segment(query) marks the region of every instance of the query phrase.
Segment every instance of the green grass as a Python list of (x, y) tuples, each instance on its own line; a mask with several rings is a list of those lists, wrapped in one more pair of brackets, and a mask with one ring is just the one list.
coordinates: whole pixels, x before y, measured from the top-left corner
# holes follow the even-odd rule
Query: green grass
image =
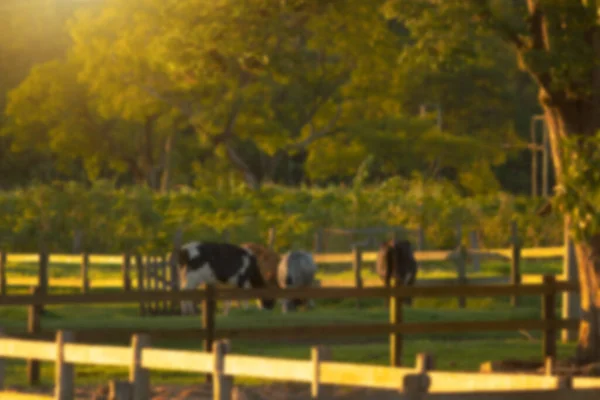
[[(483, 361), (508, 358), (541, 359), (540, 332), (529, 332), (530, 337), (518, 332), (463, 333), (443, 333), (405, 336), (403, 362), (413, 366), (415, 353), (426, 352), (436, 355), (437, 368), (447, 370), (475, 370)], [(289, 326), (386, 322), (388, 315), (381, 299), (366, 299), (360, 309), (355, 308), (355, 299), (317, 301), (317, 309), (282, 315), (279, 308), (271, 312), (260, 312), (252, 307), (248, 310), (232, 309), (229, 316), (217, 315), (217, 327), (227, 328), (232, 327)], [(71, 305), (47, 307), (48, 312), (42, 319), (43, 330), (97, 328), (167, 329), (196, 328), (201, 326), (199, 317), (178, 316), (162, 317), (139, 317), (137, 305), (114, 304), (85, 306)], [(507, 297), (485, 298), (468, 298), (466, 309), (458, 309), (457, 298), (415, 299), (412, 307), (405, 309), (404, 317), (407, 322), (442, 321), (487, 321), (540, 318), (540, 298), (528, 296), (522, 298), (522, 306), (512, 309)], [(234, 353), (307, 359), (311, 347), (306, 344), (239, 340), (232, 343)], [(339, 344), (331, 346), (334, 360), (384, 365), (388, 363), (388, 349), (385, 336), (380, 342), (356, 345)], [(77, 384), (103, 384), (109, 379), (128, 376), (126, 369), (88, 366), (77, 366)], [(0, 307), (0, 325), (9, 332), (26, 330), (26, 307)], [(193, 374), (153, 371), (152, 378), (153, 383), (192, 383), (199, 378)], [(446, 263), (424, 264), (419, 277), (455, 277), (453, 264)], [(318, 278), (326, 285), (330, 282), (352, 284), (352, 273), (334, 266), (320, 273)], [(24, 361), (9, 361), (6, 380), (7, 385), (20, 385), (25, 383)], [(119, 280), (120, 266), (93, 266), (90, 270), (93, 288), (95, 279)], [(523, 273), (560, 273), (561, 262), (541, 263), (530, 262), (523, 265)], [(201, 350), (201, 342), (190, 340), (163, 340), (152, 343), (157, 347)], [(8, 264), (8, 285), (13, 277), (36, 277), (36, 266), (27, 264), (19, 265)], [(50, 277), (76, 278), (80, 268), (76, 265), (51, 264)], [(479, 276), (506, 276), (509, 267), (507, 263), (485, 262)], [(42, 382), (51, 386), (53, 378), (52, 363), (42, 363)], [(565, 357), (573, 353), (574, 344), (559, 344), (559, 357)], [(51, 287), (53, 293), (77, 293), (77, 287)], [(363, 274), (365, 280), (379, 281), (368, 265)], [(10, 285), (10, 293), (21, 293), (27, 290), (27, 285)], [(115, 291), (119, 288), (94, 289)], [(246, 383), (256, 382), (249, 379), (242, 379)]]

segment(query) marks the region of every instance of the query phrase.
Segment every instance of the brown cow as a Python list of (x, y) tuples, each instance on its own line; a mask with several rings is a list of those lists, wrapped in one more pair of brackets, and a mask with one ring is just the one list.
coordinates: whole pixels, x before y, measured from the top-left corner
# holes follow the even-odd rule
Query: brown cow
[[(390, 287), (392, 282), (392, 278), (400, 280), (402, 284), (407, 286), (414, 285), (416, 278), (418, 267), (410, 241), (406, 240), (390, 240), (381, 244), (377, 255), (376, 266), (377, 273), (384, 282), (385, 287)], [(405, 299), (405, 304), (411, 304), (412, 302), (410, 298)]]
[[(239, 246), (253, 253), (256, 258), (262, 276), (266, 284), (266, 287), (278, 287), (277, 276), (278, 265), (281, 258), (279, 254), (273, 250), (265, 246), (255, 243), (244, 243)], [(228, 313), (231, 305), (231, 301), (225, 301), (224, 308), (225, 315)], [(248, 301), (242, 301), (243, 309), (248, 307)]]
[(258, 264), (262, 275), (268, 286), (277, 286), (277, 275), (278, 267), (281, 257), (278, 253), (268, 247), (253, 243), (242, 243), (241, 247), (245, 248), (253, 253), (257, 259)]

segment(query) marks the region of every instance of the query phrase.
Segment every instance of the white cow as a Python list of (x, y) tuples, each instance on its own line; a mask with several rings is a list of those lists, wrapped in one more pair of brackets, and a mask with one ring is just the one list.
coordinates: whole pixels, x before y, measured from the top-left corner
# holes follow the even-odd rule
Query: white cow
[[(263, 288), (267, 286), (260, 272), (256, 258), (251, 251), (229, 243), (201, 242), (191, 242), (182, 246), (179, 252), (179, 269), (181, 286), (182, 290), (192, 290), (202, 284), (212, 284), (223, 283), (243, 288)], [(182, 314), (193, 314), (193, 303), (189, 301), (182, 301)], [(275, 299), (260, 299), (261, 308), (272, 309), (275, 304)]]
[[(277, 279), (279, 286), (283, 288), (311, 287), (315, 285), (315, 276), (317, 267), (311, 254), (308, 252), (300, 250), (292, 250), (283, 255), (278, 266)], [(295, 310), (298, 305), (302, 304), (306, 300), (294, 299), (282, 299), (282, 311), (285, 313), (291, 310)], [(307, 304), (309, 308), (314, 308), (314, 301), (310, 298)]]

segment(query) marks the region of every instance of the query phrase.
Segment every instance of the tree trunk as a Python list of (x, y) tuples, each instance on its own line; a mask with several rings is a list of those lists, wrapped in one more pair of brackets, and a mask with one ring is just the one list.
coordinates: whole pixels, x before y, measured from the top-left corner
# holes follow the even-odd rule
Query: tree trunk
[(252, 190), (256, 190), (260, 189), (260, 181), (256, 175), (252, 171), (246, 162), (243, 160), (229, 143), (225, 143), (227, 155), (230, 161), (233, 165), (243, 176), (247, 184)]
[(264, 178), (263, 180), (267, 182), (276, 183), (278, 179), (277, 173), (280, 164), (285, 155), (284, 151), (278, 150), (272, 157), (266, 154), (264, 155), (267, 159), (265, 163), (263, 174)]
[(577, 352), (577, 357), (580, 362), (584, 363), (596, 361), (600, 359), (600, 298), (599, 293), (600, 271), (600, 234), (597, 234), (588, 241), (578, 243), (575, 247), (579, 271), (581, 296), (581, 317), (579, 333), (579, 340)]
[(173, 131), (166, 139), (164, 146), (164, 152), (162, 174), (161, 178), (160, 189), (162, 194), (168, 193), (170, 189), (171, 173), (172, 154), (173, 150), (174, 140), (175, 133)]
[[(600, 360), (600, 232), (594, 236), (575, 243), (575, 249), (577, 258), (581, 296), (581, 316), (577, 356), (578, 362), (585, 363)], [(564, 182), (564, 170), (561, 139), (578, 136), (584, 137), (595, 134), (598, 128), (594, 122), (597, 118), (594, 112), (594, 107), (581, 107), (580, 103), (552, 99), (542, 90), (540, 97), (549, 131), (552, 154), (558, 184)]]

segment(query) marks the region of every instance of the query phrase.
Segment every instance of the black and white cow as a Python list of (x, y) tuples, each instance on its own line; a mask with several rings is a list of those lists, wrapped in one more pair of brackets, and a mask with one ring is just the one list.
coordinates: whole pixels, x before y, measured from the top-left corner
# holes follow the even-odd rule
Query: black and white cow
[[(179, 268), (181, 288), (185, 290), (192, 290), (202, 284), (213, 284), (222, 283), (244, 288), (262, 288), (267, 286), (261, 274), (255, 256), (248, 250), (233, 244), (212, 242), (189, 242), (181, 247), (179, 253)], [(182, 314), (193, 314), (193, 303), (190, 301), (182, 301)], [(259, 303), (261, 308), (272, 309), (275, 305), (275, 299), (261, 299)]]
[[(378, 253), (376, 263), (376, 269), (378, 274), (383, 281), (386, 287), (391, 286), (391, 281), (392, 277), (400, 280), (402, 284), (407, 286), (414, 285), (416, 278), (418, 267), (410, 241), (406, 240), (401, 240), (395, 241), (391, 240), (381, 244)], [(409, 305), (412, 301), (408, 299), (406, 301)]]
[[(300, 250), (292, 250), (283, 255), (279, 263), (277, 273), (277, 279), (279, 287), (284, 288), (310, 287), (315, 285), (315, 276), (317, 267), (311, 254), (308, 252)], [(295, 310), (297, 306), (303, 304), (306, 300), (294, 299), (282, 299), (282, 311), (285, 313), (291, 310)], [(310, 298), (307, 304), (309, 308), (314, 307), (314, 301)]]

